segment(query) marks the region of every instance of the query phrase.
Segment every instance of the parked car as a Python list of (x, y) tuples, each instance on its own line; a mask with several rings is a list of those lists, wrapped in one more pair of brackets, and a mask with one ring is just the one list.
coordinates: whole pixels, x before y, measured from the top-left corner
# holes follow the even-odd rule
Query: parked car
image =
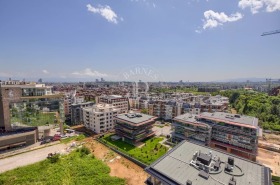
[(53, 138), (52, 139), (53, 141), (57, 141), (61, 139), (61, 136), (59, 134), (55, 134)]
[(52, 142), (51, 141), (51, 139), (44, 139), (46, 140), (42, 140), (40, 144), (42, 145), (48, 143)]

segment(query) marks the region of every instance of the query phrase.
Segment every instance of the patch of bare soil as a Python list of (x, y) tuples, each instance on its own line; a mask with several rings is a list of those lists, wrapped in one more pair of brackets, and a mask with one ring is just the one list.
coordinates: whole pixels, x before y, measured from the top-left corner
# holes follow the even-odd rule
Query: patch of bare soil
[(266, 141), (268, 143), (280, 145), (280, 135), (272, 134), (267, 134), (265, 133), (263, 138), (260, 140)]
[(268, 167), (272, 170), (272, 174), (278, 176), (280, 176), (280, 153), (270, 151), (260, 148), (259, 147), (258, 152), (257, 161), (262, 164)]
[(88, 139), (85, 139), (86, 144), (85, 145), (91, 149), (94, 155), (94, 156), (103, 161), (109, 166), (111, 170), (110, 175), (126, 179), (127, 184), (130, 185), (144, 185), (145, 180), (148, 178), (148, 174), (140, 167), (134, 163), (130, 161), (116, 153), (112, 151), (103, 145), (96, 141), (91, 138), (86, 138)]

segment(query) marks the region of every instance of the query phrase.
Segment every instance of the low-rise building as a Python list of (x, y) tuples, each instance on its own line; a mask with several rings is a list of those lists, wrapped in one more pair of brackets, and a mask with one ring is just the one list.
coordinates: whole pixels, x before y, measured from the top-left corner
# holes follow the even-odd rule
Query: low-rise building
[(221, 149), (226, 151), (255, 161), (257, 153), (258, 145), (258, 134), (259, 130), (258, 123), (258, 119), (254, 117), (241, 115), (232, 114), (221, 112), (217, 112), (211, 113), (205, 112), (200, 114), (196, 115), (188, 113), (178, 116), (174, 120), (172, 124), (174, 131), (172, 134), (173, 141), (174, 140), (180, 141), (185, 139), (192, 140), (197, 142), (201, 142), (212, 147)]
[(115, 125), (115, 116), (117, 115), (118, 109), (116, 109), (113, 105), (109, 104), (97, 104), (90, 107), (83, 108), (83, 122), (86, 128), (87, 128), (99, 134), (113, 129)]
[(116, 134), (123, 138), (122, 139), (122, 140), (129, 143), (134, 144), (143, 140), (147, 138), (155, 135), (155, 133), (152, 129), (153, 125), (155, 122), (156, 117), (145, 114), (139, 113), (130, 113), (128, 114), (120, 114), (116, 116), (116, 124), (115, 128)]
[(145, 170), (150, 176), (145, 183), (148, 185), (221, 185), (219, 184), (228, 185), (272, 185), (271, 176), (271, 170), (264, 166), (254, 162), (214, 149), (201, 145), (185, 141), (183, 141), (170, 151), (145, 169)]

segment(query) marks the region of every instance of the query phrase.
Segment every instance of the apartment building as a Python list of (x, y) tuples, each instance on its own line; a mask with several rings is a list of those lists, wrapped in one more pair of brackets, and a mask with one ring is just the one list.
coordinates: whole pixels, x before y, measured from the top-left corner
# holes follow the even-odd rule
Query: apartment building
[(186, 141), (182, 141), (170, 151), (146, 168), (145, 171), (151, 176), (144, 182), (148, 185), (221, 185), (272, 185), (271, 172), (269, 168), (262, 165), (240, 157), (236, 156), (205, 146)]
[(227, 110), (229, 102), (227, 97), (223, 97), (219, 95), (215, 96), (201, 96), (203, 95), (196, 96), (192, 96), (189, 94), (187, 95), (183, 94), (182, 97), (184, 98), (174, 99), (158, 99), (160, 98), (152, 99), (148, 100), (148, 110), (149, 114), (165, 120), (172, 120), (173, 118), (182, 114), (188, 113), (195, 114), (199, 114), (202, 112), (214, 112), (218, 111), (222, 112)]
[(217, 112), (211, 113), (206, 112), (196, 115), (188, 113), (178, 116), (174, 120), (172, 124), (174, 128), (174, 132), (172, 134), (172, 139), (179, 141), (186, 139), (205, 144), (215, 148), (221, 149), (233, 154), (255, 161), (257, 153), (258, 145), (258, 134), (259, 130), (258, 123), (258, 119), (254, 117), (232, 114), (221, 112)]
[(78, 125), (83, 123), (83, 108), (90, 107), (94, 105), (96, 103), (92, 102), (84, 102), (86, 103), (72, 104), (71, 107), (71, 125)]
[(145, 114), (139, 113), (130, 113), (128, 114), (120, 114), (116, 116), (116, 123), (115, 130), (117, 135), (123, 138), (122, 139), (122, 140), (131, 144), (136, 144), (141, 141), (147, 138), (155, 135), (156, 134), (152, 130), (153, 125), (155, 122), (156, 117)]
[(162, 118), (162, 120), (165, 116), (165, 104), (168, 102), (165, 100), (151, 100), (150, 102), (149, 100), (148, 109), (149, 114), (159, 118)]
[(118, 112), (118, 108), (117, 110), (113, 105), (109, 104), (97, 104), (90, 107), (83, 108), (83, 122), (86, 128), (87, 128), (93, 131), (98, 134), (101, 133), (105, 132), (114, 128), (115, 124), (115, 118)]
[(98, 103), (113, 104), (111, 105), (118, 109), (119, 109), (120, 112), (118, 113), (127, 113), (129, 109), (129, 103), (127, 98), (122, 96), (116, 95), (106, 95), (108, 96), (103, 96), (99, 97)]

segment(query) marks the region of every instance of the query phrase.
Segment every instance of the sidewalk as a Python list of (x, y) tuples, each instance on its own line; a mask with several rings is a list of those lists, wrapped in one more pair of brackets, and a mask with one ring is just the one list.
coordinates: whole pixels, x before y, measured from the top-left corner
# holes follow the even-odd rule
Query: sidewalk
[(0, 169), (0, 173), (2, 173), (6, 171), (12, 170), (19, 167), (29, 165), (43, 160), (47, 158), (48, 153), (60, 152), (61, 151), (66, 149), (64, 148), (68, 147), (64, 144), (57, 144), (52, 146), (41, 148), (36, 148), (36, 150), (33, 149), (33, 151), (26, 152), (21, 154), (8, 157), (4, 159), (0, 159), (1, 168)]
[(168, 144), (167, 146), (164, 142), (168, 139), (166, 138), (163, 139), (163, 140), (159, 142), (159, 143), (168, 148), (169, 151), (171, 148)]

